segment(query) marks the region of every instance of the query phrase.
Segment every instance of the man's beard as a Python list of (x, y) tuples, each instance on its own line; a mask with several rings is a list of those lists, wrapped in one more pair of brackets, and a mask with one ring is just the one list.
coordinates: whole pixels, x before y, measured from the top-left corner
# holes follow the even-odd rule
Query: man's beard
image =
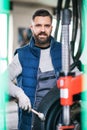
[[(47, 36), (47, 35), (46, 33), (42, 32), (37, 35), (34, 34), (35, 42), (41, 45), (44, 45), (50, 42), (50, 36)], [(46, 35), (47, 37), (45, 39), (39, 38), (39, 34), (40, 36), (41, 34)]]

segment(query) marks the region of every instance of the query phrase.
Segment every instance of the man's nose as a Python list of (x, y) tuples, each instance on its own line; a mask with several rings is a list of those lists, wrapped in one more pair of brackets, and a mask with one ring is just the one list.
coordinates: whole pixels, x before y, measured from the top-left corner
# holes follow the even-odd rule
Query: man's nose
[(45, 27), (43, 25), (41, 28), (42, 33), (43, 32), (45, 31)]

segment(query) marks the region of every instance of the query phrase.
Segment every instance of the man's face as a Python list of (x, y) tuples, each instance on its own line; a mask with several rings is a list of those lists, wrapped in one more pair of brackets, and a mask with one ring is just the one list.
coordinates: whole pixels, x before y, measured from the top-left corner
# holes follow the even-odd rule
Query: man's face
[(44, 45), (42, 44), (47, 44), (49, 41), (49, 36), (51, 35), (52, 29), (52, 23), (50, 17), (46, 16), (45, 17), (41, 16), (37, 16), (37, 18), (36, 16), (33, 22), (32, 21), (31, 29), (36, 42), (36, 44), (40, 45), (40, 44)]

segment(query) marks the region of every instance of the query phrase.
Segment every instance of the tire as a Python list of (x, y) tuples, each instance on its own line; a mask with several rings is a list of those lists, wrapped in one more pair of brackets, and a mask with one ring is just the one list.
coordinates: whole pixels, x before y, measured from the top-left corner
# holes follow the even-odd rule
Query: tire
[[(36, 110), (39, 112), (43, 113), (45, 116), (45, 121), (41, 121), (35, 114), (35, 116), (33, 124), (32, 130), (56, 130), (56, 128), (61, 121), (62, 119), (61, 120), (62, 106), (60, 104), (60, 93), (57, 87), (55, 87), (49, 92), (48, 93), (45, 97), (44, 97), (39, 105), (38, 109)], [(75, 124), (79, 126), (80, 122), (80, 106), (79, 102), (76, 101), (76, 103), (73, 103), (75, 104), (71, 106), (71, 119), (72, 123), (77, 123)], [(75, 110), (78, 109), (79, 111), (74, 112), (74, 108)], [(78, 96), (74, 99), (77, 100), (79, 96)], [(78, 130), (80, 130), (79, 128)]]

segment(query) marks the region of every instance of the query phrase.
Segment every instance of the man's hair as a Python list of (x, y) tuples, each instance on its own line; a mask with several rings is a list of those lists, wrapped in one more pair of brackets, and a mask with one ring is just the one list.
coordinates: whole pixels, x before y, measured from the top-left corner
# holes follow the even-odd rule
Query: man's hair
[(32, 17), (32, 20), (36, 19), (34, 18), (38, 16), (43, 16), (43, 17), (47, 16), (51, 17), (50, 18), (52, 22), (52, 16), (49, 12), (48, 10), (44, 9), (40, 9), (36, 10)]

